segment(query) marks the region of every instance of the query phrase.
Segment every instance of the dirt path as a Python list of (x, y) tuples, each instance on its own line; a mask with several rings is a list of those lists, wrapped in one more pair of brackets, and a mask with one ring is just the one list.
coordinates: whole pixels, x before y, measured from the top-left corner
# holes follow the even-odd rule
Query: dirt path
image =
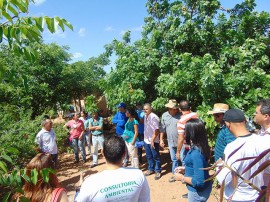
[[(171, 171), (171, 165), (169, 153), (165, 149), (165, 151), (161, 153), (162, 162), (162, 175), (160, 180), (154, 180), (154, 175), (146, 177), (148, 181), (151, 193), (151, 202), (159, 202), (182, 201), (184, 202), (188, 199), (181, 199), (181, 195), (187, 193), (187, 187), (180, 182), (171, 183), (168, 181), (171, 176), (170, 169)], [(75, 189), (79, 180), (80, 173), (81, 169), (85, 171), (86, 175), (94, 174), (101, 171), (105, 169), (105, 164), (106, 166), (105, 160), (99, 152), (99, 166), (93, 168), (89, 168), (92, 161), (91, 157), (87, 156), (87, 161), (84, 165), (81, 161), (78, 165), (73, 163), (74, 159), (73, 154), (64, 154), (59, 157), (59, 162), (60, 160), (59, 166), (58, 175), (63, 186), (67, 189), (69, 198), (71, 202), (73, 201), (75, 193)], [(217, 190), (213, 189), (211, 196), (208, 201), (213, 202), (218, 202), (218, 195), (219, 195)], [(140, 168), (143, 172), (147, 170), (147, 163), (144, 163)], [(143, 158), (144, 162), (146, 161), (145, 155)]]

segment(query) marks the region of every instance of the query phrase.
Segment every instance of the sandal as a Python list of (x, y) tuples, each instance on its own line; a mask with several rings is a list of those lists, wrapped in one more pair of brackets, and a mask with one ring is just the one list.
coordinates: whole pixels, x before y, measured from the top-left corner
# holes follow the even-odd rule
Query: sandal
[(147, 170), (144, 174), (146, 176), (148, 176), (154, 173), (154, 171)]

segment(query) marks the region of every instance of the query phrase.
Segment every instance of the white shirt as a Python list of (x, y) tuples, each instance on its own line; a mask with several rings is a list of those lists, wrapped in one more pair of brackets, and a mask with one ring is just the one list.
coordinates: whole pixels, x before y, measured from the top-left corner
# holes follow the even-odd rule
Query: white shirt
[(121, 168), (114, 170), (105, 170), (99, 173), (92, 175), (85, 180), (82, 184), (78, 198), (77, 202), (87, 202), (91, 201), (95, 202), (105, 202), (109, 201), (122, 202), (150, 202), (150, 192), (148, 184), (146, 179), (141, 170), (134, 168)]
[(57, 154), (57, 150), (56, 137), (54, 130), (52, 129), (49, 131), (48, 131), (43, 128), (42, 128), (37, 135), (35, 139), (35, 143), (38, 144), (43, 152), (51, 154)]
[[(265, 149), (270, 148), (269, 141), (270, 137), (263, 136), (259, 136), (255, 134), (252, 134), (247, 136), (242, 137), (238, 137), (235, 141), (232, 142), (227, 145), (224, 151), (225, 158), (224, 162), (228, 165), (245, 179), (249, 179), (249, 178), (259, 167), (269, 156), (269, 155), (253, 166), (253, 167), (243, 174), (242, 173), (244, 170), (254, 159), (247, 160), (235, 162), (237, 160), (246, 157), (254, 157), (260, 155)], [(217, 175), (217, 179), (221, 185), (225, 179), (225, 184), (224, 197), (228, 200), (232, 195), (232, 201), (238, 201), (236, 202), (243, 201), (248, 202), (255, 201), (258, 196), (258, 192), (239, 178), (237, 179), (237, 183), (236, 192), (233, 186), (232, 178), (232, 174), (228, 168), (223, 168), (221, 172)], [(260, 189), (264, 184), (264, 174), (270, 172), (266, 169), (265, 172), (261, 172), (253, 178), (249, 180), (249, 181)], [(241, 146), (242, 144), (243, 146), (229, 158), (228, 158), (231, 153)], [(269, 140), (265, 140), (268, 138)]]
[[(146, 114), (144, 117), (144, 140), (147, 144), (151, 144), (151, 140), (156, 130), (159, 130), (159, 117), (155, 114), (152, 112), (147, 116)], [(158, 135), (154, 141), (155, 143), (159, 143), (159, 137)]]

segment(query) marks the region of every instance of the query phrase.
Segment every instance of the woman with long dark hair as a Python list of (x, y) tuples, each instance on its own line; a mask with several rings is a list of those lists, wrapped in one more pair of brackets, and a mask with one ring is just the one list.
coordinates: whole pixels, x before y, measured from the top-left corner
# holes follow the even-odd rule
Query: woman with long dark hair
[[(65, 189), (61, 188), (61, 186), (56, 175), (57, 174), (49, 173), (49, 181), (45, 182), (40, 173), (41, 170), (45, 168), (52, 168), (53, 164), (52, 159), (50, 154), (40, 153), (33, 158), (27, 166), (26, 169), (26, 174), (30, 179), (31, 175), (31, 171), (35, 169), (38, 173), (38, 177), (36, 185), (25, 180), (25, 183), (22, 189), (24, 191), (24, 195), (23, 196), (27, 198), (32, 202), (50, 202), (54, 201), (63, 202), (68, 202), (67, 194), (66, 193)], [(20, 201), (21, 194), (16, 194), (14, 197), (16, 201)]]
[[(126, 111), (126, 115), (128, 118), (128, 119), (125, 125), (125, 129), (123, 134), (122, 136), (125, 141), (128, 152), (129, 157), (131, 157), (131, 166), (136, 168), (140, 168), (139, 167), (138, 150), (139, 149), (135, 148), (135, 143), (137, 139), (138, 135), (138, 126), (139, 122), (138, 121), (138, 117), (137, 112), (133, 109), (127, 109)], [(127, 164), (126, 166), (124, 162), (124, 165), (126, 168)]]
[(190, 145), (190, 149), (186, 156), (184, 160), (185, 164), (185, 167), (177, 167), (175, 170), (175, 175), (176, 179), (181, 181), (186, 184), (188, 191), (188, 202), (205, 202), (209, 198), (212, 188), (212, 181), (204, 181), (210, 177), (208, 171), (200, 169), (205, 168), (209, 166), (208, 162), (210, 158), (210, 148), (208, 144), (208, 141), (204, 123), (199, 119), (190, 119), (185, 125), (185, 130), (186, 142)]

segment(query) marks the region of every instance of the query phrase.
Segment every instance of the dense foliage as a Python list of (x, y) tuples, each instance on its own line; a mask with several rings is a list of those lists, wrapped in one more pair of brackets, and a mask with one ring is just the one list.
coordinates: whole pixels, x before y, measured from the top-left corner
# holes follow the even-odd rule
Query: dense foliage
[(148, 15), (145, 19), (141, 40), (130, 43), (130, 31), (125, 34), (122, 41), (115, 40), (106, 47), (108, 53), (114, 52), (118, 57), (116, 61), (116, 68), (107, 75), (104, 88), (110, 107), (121, 101), (132, 103), (139, 101), (146, 102), (152, 102), (156, 111), (164, 111), (164, 105), (168, 100), (173, 98), (178, 100), (187, 99), (191, 101), (193, 110), (198, 110), (202, 118), (207, 122), (207, 126), (213, 132), (213, 119), (204, 114), (216, 103), (220, 102), (227, 103), (232, 107), (240, 108), (249, 114), (253, 114), (255, 101), (267, 97), (270, 89), (269, 80), (269, 59), (270, 55), (269, 46), (270, 17), (268, 12), (258, 12), (254, 10), (255, 6), (255, 0), (246, 0), (232, 8), (227, 9), (223, 8), (219, 1), (197, 0), (170, 1), (166, 0), (147, 0)]

